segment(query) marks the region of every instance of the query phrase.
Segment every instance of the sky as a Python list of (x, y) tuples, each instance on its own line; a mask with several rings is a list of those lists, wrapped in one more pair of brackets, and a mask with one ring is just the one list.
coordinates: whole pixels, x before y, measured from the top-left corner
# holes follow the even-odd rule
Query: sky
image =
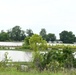
[(54, 33), (58, 39), (59, 37), (59, 32), (60, 34), (63, 30), (72, 31), (76, 36), (76, 27), (75, 29), (76, 25), (75, 27), (76, 23), (76, 0), (0, 0), (0, 32), (1, 30), (5, 30), (5, 31), (12, 28), (13, 27), (17, 25), (18, 25), (24, 30), (28, 29), (32, 29), (34, 33), (37, 33), (38, 34), (42, 28), (45, 28), (48, 35), (48, 33)]

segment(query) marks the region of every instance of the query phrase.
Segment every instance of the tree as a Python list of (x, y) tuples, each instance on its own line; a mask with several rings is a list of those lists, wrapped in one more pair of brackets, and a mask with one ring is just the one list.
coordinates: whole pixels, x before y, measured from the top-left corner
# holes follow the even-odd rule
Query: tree
[(30, 29), (26, 29), (26, 33), (28, 36), (32, 36), (34, 34), (32, 30)]
[(30, 46), (29, 42), (30, 36), (27, 36), (24, 40), (23, 46), (21, 46), (25, 49), (29, 49), (30, 48), (29, 44)]
[(10, 30), (8, 30), (8, 34), (10, 39), (14, 41), (20, 41), (24, 40), (24, 39), (26, 36), (24, 31), (20, 29), (22, 28), (20, 26), (16, 26), (14, 27)]
[(8, 41), (9, 39), (8, 33), (7, 33), (2, 30), (0, 34), (0, 41)]
[(40, 49), (43, 50), (41, 49), (45, 50), (47, 46), (47, 42), (44, 40), (43, 39), (40, 35), (36, 34), (35, 34), (31, 36), (29, 40), (30, 46), (34, 51), (33, 55), (34, 59), (33, 57), (33, 63), (37, 69), (41, 70), (42, 69), (41, 64), (42, 60), (43, 60), (40, 54), (40, 50), (39, 52)]
[(46, 31), (43, 27), (43, 29), (41, 29), (40, 34), (45, 41), (46, 39)]
[(40, 49), (38, 48), (44, 49), (45, 46), (46, 48), (47, 42), (44, 40), (43, 39), (40, 35), (35, 34), (31, 36), (29, 40), (30, 46), (34, 51), (38, 51)]
[(20, 35), (21, 40), (24, 40), (26, 36), (25, 33), (24, 29), (23, 31), (22, 29)]
[(47, 33), (47, 37), (46, 40), (49, 41), (55, 41), (56, 39), (56, 38), (55, 34), (49, 33), (48, 35)]
[(76, 38), (74, 34), (70, 31), (71, 32), (66, 31), (62, 31), (59, 35), (60, 35), (60, 40), (64, 42), (62, 43), (74, 43), (76, 40)]

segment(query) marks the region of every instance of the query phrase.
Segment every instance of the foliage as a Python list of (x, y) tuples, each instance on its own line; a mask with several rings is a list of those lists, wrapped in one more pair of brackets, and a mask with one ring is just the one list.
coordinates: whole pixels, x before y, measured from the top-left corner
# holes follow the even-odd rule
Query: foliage
[(62, 43), (74, 43), (76, 40), (76, 38), (74, 34), (70, 31), (71, 32), (66, 31), (62, 31), (59, 35), (60, 35), (60, 40), (64, 42)]
[(40, 53), (42, 52), (38, 50), (40, 50), (40, 46), (43, 45), (42, 48), (44, 46), (45, 48), (46, 44), (46, 41), (45, 41), (41, 38), (42, 37), (36, 34), (35, 34), (31, 37), (30, 38), (29, 42), (32, 49), (33, 49), (35, 53), (34, 54), (34, 61), (33, 62), (35, 66), (39, 71), (43, 71), (44, 69), (52, 71), (56, 72), (54, 71), (62, 70), (64, 68), (69, 69), (74, 68), (75, 59), (73, 54), (74, 50), (73, 51), (72, 47), (68, 46), (63, 46), (65, 45), (60, 46), (62, 45), (58, 45), (51, 47), (53, 46), (49, 46), (49, 48), (47, 52), (44, 51), (44, 53)]
[[(4, 57), (4, 61), (3, 59), (0, 63), (0, 71), (3, 71), (10, 70), (12, 60), (9, 58), (8, 57), (8, 52), (5, 52)], [(10, 62), (10, 63), (9, 64), (9, 62)]]
[(44, 46), (47, 46), (47, 42), (43, 40), (41, 36), (36, 34), (35, 34), (31, 36), (29, 40), (30, 46), (34, 51), (38, 51), (39, 49), (40, 48), (44, 50)]
[(22, 31), (20, 26), (16, 26), (14, 27), (10, 30), (8, 30), (8, 33), (10, 40), (16, 41), (20, 41), (24, 40), (25, 36), (25, 32), (23, 30)]
[(45, 69), (48, 70), (55, 72), (59, 70), (70, 69), (76, 68), (75, 67), (75, 65), (76, 59), (74, 58), (73, 51), (71, 48), (67, 47), (66, 47), (61, 50), (52, 49), (42, 54), (40, 52), (34, 53), (36, 54), (34, 59), (34, 63), (37, 69), (41, 71)]
[(48, 35), (47, 33), (46, 40), (47, 41), (49, 42), (50, 41), (55, 41), (56, 39), (56, 38), (55, 34), (50, 33)]
[(73, 65), (74, 59), (73, 50), (71, 48), (67, 47), (66, 46), (63, 50), (63, 58), (62, 56), (63, 62), (63, 67), (66, 68), (70, 69), (74, 67)]
[(0, 34), (0, 41), (8, 41), (9, 39), (9, 35), (5, 32), (2, 30)]
[(46, 31), (43, 27), (43, 29), (41, 29), (40, 34), (45, 41), (46, 39)]
[(32, 30), (30, 29), (26, 29), (26, 33), (28, 36), (32, 36), (34, 34)]
[[(8, 30), (7, 30), (7, 32), (4, 32), (4, 30), (1, 30), (1, 32), (0, 32), (0, 41), (23, 41), (25, 39), (26, 35), (31, 37), (34, 33), (33, 33), (32, 29), (26, 29), (26, 32), (25, 31), (21, 29), (21, 27), (17, 25), (15, 26), (14, 27)], [(60, 33), (59, 36), (60, 36), (60, 39), (57, 39), (63, 42), (63, 43), (73, 43), (76, 42), (76, 38), (72, 31), (67, 31), (65, 30)], [(46, 29), (44, 28), (42, 28), (39, 34), (41, 35), (44, 40), (46, 40), (48, 42), (48, 41), (52, 41), (52, 42), (57, 40), (55, 34), (52, 33), (49, 33), (47, 34)], [(25, 34), (26, 33), (26, 34)]]
[(24, 40), (24, 42), (22, 46), (22, 48), (27, 49), (31, 48), (30, 47), (29, 41), (30, 37), (31, 36), (27, 36)]

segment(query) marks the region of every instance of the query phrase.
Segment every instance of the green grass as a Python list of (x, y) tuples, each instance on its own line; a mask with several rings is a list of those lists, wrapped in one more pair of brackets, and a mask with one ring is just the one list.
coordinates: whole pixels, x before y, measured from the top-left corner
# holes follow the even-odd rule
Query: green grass
[(38, 72), (20, 72), (16, 71), (18, 72), (14, 71), (9, 71), (5, 72), (0, 72), (0, 75), (65, 75), (61, 73), (57, 73), (45, 72), (40, 72), (42, 73)]
[(33, 69), (32, 67), (32, 69), (25, 72), (20, 71), (15, 68), (17, 67), (12, 67), (14, 68), (7, 68), (6, 70), (2, 69), (0, 71), (0, 75), (76, 75), (76, 70), (68, 70), (55, 72), (46, 71), (46, 70), (41, 72), (36, 70), (37, 69)]
[(0, 72), (0, 75), (76, 75), (76, 73), (64, 73), (58, 72), (58, 73), (46, 72), (40, 72), (42, 73), (38, 72), (17, 72), (11, 71), (13, 72), (10, 71), (6, 71), (8, 72)]

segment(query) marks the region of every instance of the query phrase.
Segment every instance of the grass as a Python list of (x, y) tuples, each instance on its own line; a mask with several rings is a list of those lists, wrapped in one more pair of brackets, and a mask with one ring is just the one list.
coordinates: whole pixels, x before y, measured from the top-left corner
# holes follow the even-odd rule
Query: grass
[(12, 71), (9, 71), (5, 72), (0, 72), (0, 75), (76, 75), (76, 73), (73, 73), (71, 72), (72, 73), (68, 72), (66, 73), (60, 72), (55, 73), (51, 72), (40, 72), (42, 73), (38, 72), (24, 72)]
[(12, 71), (9, 71), (5, 72), (0, 72), (0, 75), (64, 75), (62, 73), (58, 73), (46, 72), (40, 72), (42, 73), (38, 72), (24, 72)]
[(56, 72), (56, 73), (48, 71), (44, 71), (40, 72), (35, 69), (33, 69), (26, 71), (27, 72), (17, 70), (16, 67), (12, 67), (14, 68), (7, 68), (6, 70), (2, 69), (0, 71), (0, 75), (64, 75), (63, 72)]
[(33, 70), (33, 68), (31, 71), (25, 72), (17, 71), (17, 70), (12, 68), (11, 70), (1, 71), (0, 70), (0, 75), (76, 75), (76, 70), (74, 71), (69, 71), (69, 70), (65, 72), (62, 71), (56, 72), (45, 71), (39, 72), (37, 70)]
[[(29, 69), (26, 71), (17, 70), (17, 67), (15, 66), (12, 67), (2, 68), (2, 70), (0, 66), (0, 75), (76, 75), (76, 69), (74, 70), (68, 70), (60, 71), (60, 70), (57, 72), (52, 72), (45, 70), (41, 72), (36, 70), (37, 69), (33, 69), (33, 68), (29, 70)], [(24, 62), (20, 63), (15, 63), (15, 65), (18, 65), (23, 63)]]
[(15, 68), (11, 68), (10, 70), (4, 70), (6, 71), (2, 70), (0, 71), (0, 75), (76, 75), (76, 70), (68, 70), (55, 72), (45, 71), (47, 70), (40, 72), (35, 69), (33, 69), (29, 71), (29, 70), (25, 72), (19, 71)]

